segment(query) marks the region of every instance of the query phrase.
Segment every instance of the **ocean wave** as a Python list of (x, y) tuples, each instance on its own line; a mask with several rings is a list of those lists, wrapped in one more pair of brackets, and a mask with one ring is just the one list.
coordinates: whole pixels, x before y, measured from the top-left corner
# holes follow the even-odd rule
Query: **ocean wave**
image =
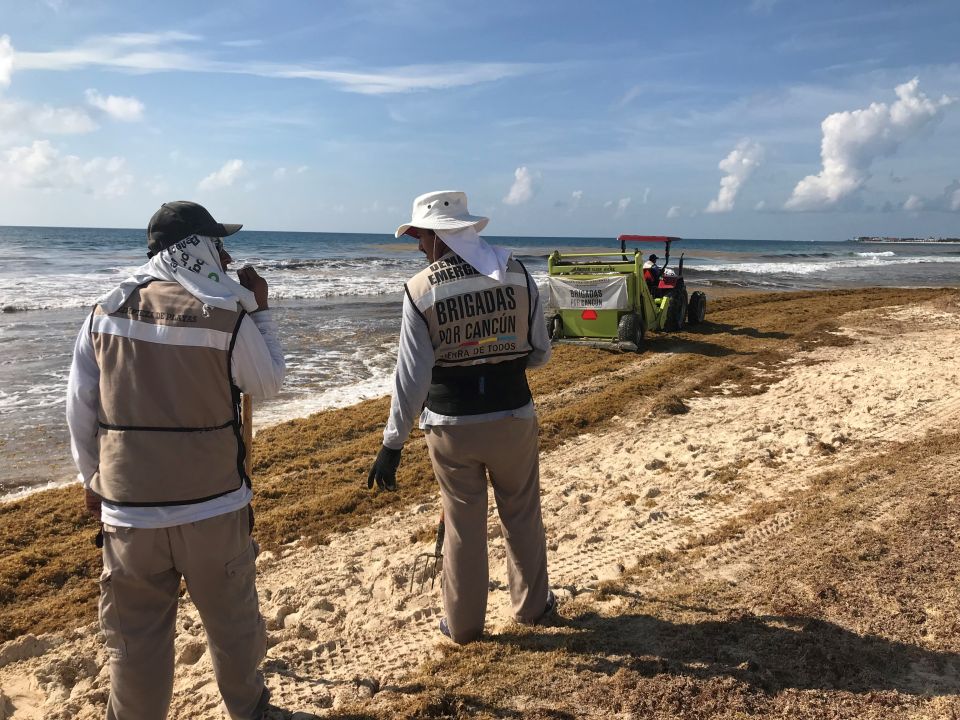
[(264, 260), (253, 258), (244, 259), (235, 265), (239, 267), (245, 264), (251, 264), (260, 271), (287, 271), (306, 270), (337, 271), (398, 269), (402, 268), (412, 271), (421, 265), (410, 260), (377, 256), (348, 258), (339, 257), (298, 259)]
[(841, 253), (828, 252), (810, 253), (794, 253), (780, 253), (760, 255), (760, 259), (772, 259), (774, 260), (786, 258), (827, 258), (840, 256)]
[(321, 352), (295, 351), (288, 362), (288, 378), (283, 392), (277, 399), (259, 406), (256, 417), (257, 425), (262, 427), (309, 415), (323, 410), (351, 405), (363, 400), (387, 395), (391, 392), (397, 347), (395, 336), (391, 335), (373, 348), (359, 345)]
[(892, 251), (882, 251), (878, 252), (857, 252), (852, 254), (858, 257), (864, 257), (868, 258), (873, 257), (893, 257), (897, 254)]
[[(386, 295), (401, 292), (404, 284), (421, 266), (412, 266), (408, 263), (343, 262), (333, 263), (306, 263), (290, 267), (281, 265), (253, 265), (268, 282), (270, 297), (278, 299), (313, 299)], [(36, 276), (26, 279), (0, 276), (0, 312), (7, 313), (57, 309), (90, 308), (99, 297), (114, 288), (130, 275), (129, 268), (109, 276), (86, 274), (69, 274)]]
[(65, 404), (67, 383), (65, 378), (61, 383), (49, 384), (38, 384), (28, 388), (12, 392), (0, 391), (0, 411), (4, 412), (15, 410), (19, 411), (43, 409)]
[(854, 259), (839, 259), (825, 262), (733, 263), (685, 267), (685, 272), (689, 271), (693, 274), (706, 273), (743, 273), (761, 275), (777, 274), (782, 275), (812, 275), (838, 269), (847, 269), (866, 268), (897, 265), (930, 264), (944, 263), (943, 258), (931, 257), (895, 257), (871, 255)]

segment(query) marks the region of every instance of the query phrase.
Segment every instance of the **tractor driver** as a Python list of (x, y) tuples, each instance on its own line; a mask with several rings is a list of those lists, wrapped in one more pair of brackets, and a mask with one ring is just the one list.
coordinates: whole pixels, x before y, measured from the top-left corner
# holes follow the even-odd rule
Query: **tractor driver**
[(658, 257), (656, 254), (651, 254), (646, 262), (642, 266), (644, 279), (651, 287), (655, 287), (656, 283), (658, 283), (663, 270), (657, 265)]

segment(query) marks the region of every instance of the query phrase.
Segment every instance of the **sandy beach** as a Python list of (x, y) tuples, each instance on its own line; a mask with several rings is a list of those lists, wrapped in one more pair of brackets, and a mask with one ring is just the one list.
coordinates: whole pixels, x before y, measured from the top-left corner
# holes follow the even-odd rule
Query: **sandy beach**
[[(440, 587), (409, 576), (415, 554), (431, 551), (439, 504), (422, 436), (417, 432), (406, 447), (395, 494), (369, 494), (364, 480), (377, 448), (389, 401), (383, 398), (277, 425), (258, 433), (254, 456), (260, 603), (270, 633), (265, 673), (281, 718), (504, 717), (521, 718), (960, 718), (960, 597), (957, 593), (960, 481), (960, 291), (868, 289), (831, 292), (713, 296), (703, 326), (674, 335), (652, 336), (644, 354), (618, 354), (561, 345), (549, 367), (530, 374), (541, 420), (541, 482), (551, 581), (560, 601), (558, 617), (545, 627), (522, 628), (509, 621), (502, 539), (491, 496), (489, 532), (491, 575), (487, 633), (482, 641), (459, 649), (439, 636)], [(0, 720), (102, 718), (109, 677), (95, 613), (99, 560), (77, 486), (46, 491), (0, 506)], [(170, 718), (205, 720), (223, 717), (198, 614), (183, 596), (178, 621), (176, 684)]]

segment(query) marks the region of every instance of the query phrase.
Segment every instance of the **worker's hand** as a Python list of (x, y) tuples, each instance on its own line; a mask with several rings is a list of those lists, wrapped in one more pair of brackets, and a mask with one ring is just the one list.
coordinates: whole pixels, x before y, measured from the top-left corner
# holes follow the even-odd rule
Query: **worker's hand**
[(92, 517), (99, 521), (101, 517), (101, 504), (102, 498), (89, 488), (84, 488), (85, 512)]
[(380, 490), (396, 491), (396, 471), (399, 465), (402, 451), (382, 446), (368, 476), (367, 489), (372, 489), (375, 481)]
[(266, 280), (258, 274), (253, 267), (247, 266), (240, 269), (237, 273), (240, 284), (244, 287), (254, 292), (255, 297), (259, 309), (263, 310), (268, 308), (268, 284)]

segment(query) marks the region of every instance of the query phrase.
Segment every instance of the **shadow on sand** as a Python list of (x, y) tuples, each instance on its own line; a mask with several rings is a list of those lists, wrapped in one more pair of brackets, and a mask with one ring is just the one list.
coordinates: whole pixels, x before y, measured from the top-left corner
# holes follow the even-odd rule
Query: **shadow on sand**
[(808, 617), (747, 615), (733, 620), (675, 623), (641, 614), (606, 617), (588, 612), (572, 619), (558, 618), (555, 623), (574, 632), (555, 635), (533, 633), (501, 634), (491, 640), (531, 651), (550, 651), (561, 648), (580, 657), (581, 668), (611, 676), (623, 668), (648, 677), (669, 672), (695, 678), (730, 677), (742, 682), (757, 691), (773, 694), (787, 689), (808, 690), (835, 690), (856, 693), (889, 690), (911, 695), (946, 695), (960, 692), (960, 654), (931, 651), (916, 646), (872, 636), (861, 636), (832, 623)]
[(724, 357), (732, 355), (751, 355), (754, 351), (737, 350), (723, 344), (710, 341), (710, 336), (728, 335), (749, 337), (762, 340), (766, 339), (781, 340), (790, 338), (791, 334), (780, 332), (766, 332), (750, 327), (716, 323), (705, 321), (699, 325), (685, 327), (681, 336), (670, 333), (648, 333), (642, 348), (642, 352), (677, 354), (682, 353), (698, 354), (708, 357)]

